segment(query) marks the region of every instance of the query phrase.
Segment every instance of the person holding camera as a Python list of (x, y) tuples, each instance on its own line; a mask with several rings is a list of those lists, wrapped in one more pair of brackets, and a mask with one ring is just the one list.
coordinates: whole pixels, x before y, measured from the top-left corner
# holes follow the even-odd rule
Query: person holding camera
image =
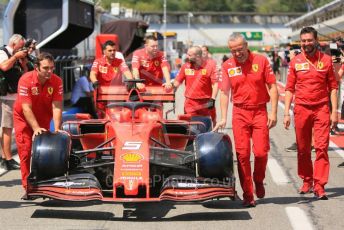
[(37, 41), (31, 38), (28, 38), (24, 46), (28, 53), (27, 58), (27, 65), (28, 71), (30, 71), (34, 70), (34, 64), (36, 60), (36, 57), (32, 54), (35, 52), (36, 48)]
[(19, 169), (19, 164), (12, 158), (11, 147), (13, 124), (13, 104), (17, 97), (17, 88), (19, 80), (22, 74), (27, 71), (27, 62), (26, 58), (28, 51), (22, 49), (25, 44), (25, 40), (23, 36), (19, 34), (13, 34), (9, 40), (9, 44), (6, 46), (0, 49), (0, 73), (4, 78), (3, 84), (6, 84), (1, 88), (6, 90), (1, 92), (0, 100), (1, 108), (1, 123), (2, 133), (1, 138), (2, 154), (1, 165), (4, 169), (9, 170)]

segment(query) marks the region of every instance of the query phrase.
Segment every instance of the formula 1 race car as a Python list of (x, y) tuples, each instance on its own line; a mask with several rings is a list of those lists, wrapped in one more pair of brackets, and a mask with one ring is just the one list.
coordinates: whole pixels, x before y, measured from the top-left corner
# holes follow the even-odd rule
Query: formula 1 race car
[(167, 102), (175, 102), (175, 92), (166, 92), (163, 87), (147, 86), (144, 92), (139, 91), (136, 87), (137, 80), (130, 80), (131, 87), (123, 86), (102, 86), (97, 89), (96, 97), (97, 103), (105, 104), (105, 112), (103, 117), (99, 119), (92, 119), (86, 114), (76, 114), (73, 120), (66, 121), (62, 125), (62, 132), (51, 133), (47, 132), (35, 138), (32, 149), (31, 170), (28, 180), (28, 185), (27, 195), (28, 199), (45, 198), (73, 201), (85, 201), (96, 200), (118, 202), (136, 202), (169, 200), (176, 201), (201, 201), (215, 198), (228, 197), (235, 200), (235, 180), (233, 168), (233, 157), (231, 140), (228, 135), (214, 132), (210, 132), (212, 126), (210, 117), (193, 117), (182, 115), (177, 120), (166, 120), (163, 115), (163, 104)]

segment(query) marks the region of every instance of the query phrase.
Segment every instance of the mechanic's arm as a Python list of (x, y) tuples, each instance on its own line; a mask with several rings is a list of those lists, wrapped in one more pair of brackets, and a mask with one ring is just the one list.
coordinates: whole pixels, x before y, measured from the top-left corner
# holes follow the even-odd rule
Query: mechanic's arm
[(91, 71), (90, 74), (90, 79), (92, 83), (92, 84), (96, 82), (97, 82), (97, 73), (95, 71)]
[(52, 104), (53, 114), (54, 128), (55, 132), (59, 130), (62, 122), (62, 101), (53, 101)]
[(140, 79), (139, 72), (138, 68), (134, 67), (132, 67), (132, 74), (134, 79)]
[(214, 82), (213, 84), (212, 82), (212, 97), (211, 95), (212, 99), (216, 100), (216, 99), (218, 92), (218, 82)]
[(337, 106), (338, 100), (337, 93), (337, 89), (332, 89), (330, 94), (330, 98), (332, 107), (331, 118), (331, 129), (332, 129), (336, 128), (338, 121)]
[(175, 79), (173, 82), (173, 86), (176, 90), (181, 84), (181, 82), (179, 82), (179, 81)]
[[(338, 72), (338, 79), (339, 77), (338, 81), (340, 81), (343, 76), (344, 72), (343, 68), (340, 68)], [(344, 65), (343, 63), (342, 65)]]
[(163, 74), (165, 81), (166, 82), (162, 85), (164, 85), (166, 89), (170, 89), (172, 88), (171, 79), (169, 71), (169, 68), (167, 66), (163, 66), (162, 68)]
[(268, 84), (269, 92), (271, 100), (271, 111), (268, 117), (268, 127), (269, 129), (275, 127), (277, 122), (277, 115), (278, 97), (278, 91), (276, 83), (272, 83), (274, 84)]
[(129, 69), (125, 71), (124, 70), (123, 75), (124, 75), (126, 79), (133, 79), (133, 76)]
[(30, 104), (23, 103), (22, 106), (23, 113), (26, 120), (32, 129), (34, 133), (33, 136), (39, 135), (40, 134), (45, 131), (47, 130), (45, 129), (40, 127), (32, 110), (32, 105)]
[(230, 90), (224, 90), (226, 91), (221, 90), (220, 93), (220, 99), (221, 117), (221, 121), (217, 123), (213, 129), (213, 131), (217, 131), (218, 129), (222, 128), (222, 129), (226, 127), (227, 117), (228, 106), (229, 100), (229, 94)]
[(286, 130), (287, 129), (288, 129), (290, 125), (290, 114), (289, 112), (293, 96), (293, 93), (291, 91), (287, 90), (286, 92), (285, 90), (285, 102), (284, 119), (283, 123)]

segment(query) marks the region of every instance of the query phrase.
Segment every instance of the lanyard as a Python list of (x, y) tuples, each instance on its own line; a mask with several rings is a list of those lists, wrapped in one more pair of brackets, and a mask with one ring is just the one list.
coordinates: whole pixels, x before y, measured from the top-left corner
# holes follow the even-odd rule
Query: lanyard
[(323, 65), (322, 61), (321, 63), (320, 61), (321, 57), (321, 53), (322, 52), (318, 51), (318, 57), (317, 66), (316, 66), (307, 58), (303, 52), (302, 53), (302, 54), (307, 62), (317, 70), (317, 71), (322, 69)]

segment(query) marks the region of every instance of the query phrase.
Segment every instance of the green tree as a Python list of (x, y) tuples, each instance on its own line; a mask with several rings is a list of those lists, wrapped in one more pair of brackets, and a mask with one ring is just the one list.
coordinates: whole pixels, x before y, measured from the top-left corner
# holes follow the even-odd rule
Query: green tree
[[(332, 1), (330, 0), (244, 0), (246, 1), (238, 0), (167, 0), (167, 11), (190, 11), (194, 12), (211, 11), (217, 11), (248, 12), (270, 13), (279, 12), (306, 12), (308, 5), (313, 7), (313, 9), (317, 8)], [(163, 11), (163, 0), (140, 0), (142, 1), (134, 0), (117, 0), (121, 5), (123, 7), (133, 8), (134, 10), (143, 11)], [(110, 9), (112, 2), (116, 2), (116, 0), (94, 0), (99, 4), (106, 9)]]

